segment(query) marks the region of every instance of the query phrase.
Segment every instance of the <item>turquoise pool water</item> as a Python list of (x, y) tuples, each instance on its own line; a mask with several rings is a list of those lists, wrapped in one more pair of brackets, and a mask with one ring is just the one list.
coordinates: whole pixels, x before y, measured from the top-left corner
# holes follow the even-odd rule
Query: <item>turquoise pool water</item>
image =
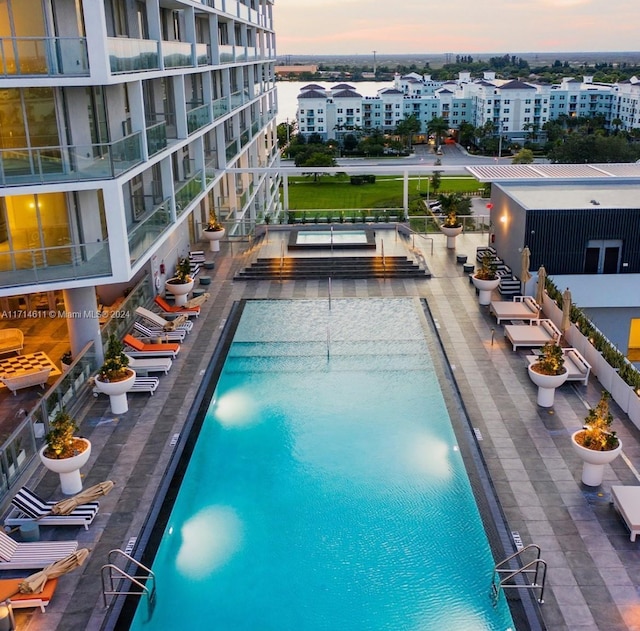
[(253, 301), (247, 302), (153, 566), (157, 579), (157, 604), (149, 620), (146, 605), (139, 606), (131, 628), (141, 631), (186, 628), (226, 631), (473, 631), (513, 629), (513, 623), (503, 594), (495, 605), (490, 596), (494, 563), (428, 348), (426, 322), (417, 301), (402, 299), (333, 300), (329, 311), (327, 301)]

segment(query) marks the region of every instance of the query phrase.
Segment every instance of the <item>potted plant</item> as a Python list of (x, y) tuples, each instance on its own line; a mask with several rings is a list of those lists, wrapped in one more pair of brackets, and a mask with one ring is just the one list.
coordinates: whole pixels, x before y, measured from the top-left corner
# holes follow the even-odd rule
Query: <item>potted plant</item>
[(126, 393), (133, 387), (136, 376), (135, 371), (128, 367), (129, 360), (124, 351), (124, 347), (115, 334), (111, 334), (108, 341), (104, 362), (95, 378), (95, 386), (97, 390), (110, 396), (111, 411), (115, 414), (122, 414), (128, 412), (128, 403)]
[(82, 490), (82, 482), (79, 469), (86, 464), (91, 454), (91, 444), (89, 440), (75, 435), (78, 429), (78, 425), (72, 416), (62, 409), (56, 415), (50, 424), (50, 429), (45, 438), (46, 443), (39, 451), (40, 460), (46, 468), (59, 474), (61, 489), (64, 494), (71, 495), (76, 494)]
[(458, 217), (458, 210), (462, 200), (459, 194), (454, 193), (449, 195), (443, 194), (439, 196), (440, 203), (447, 216), (439, 229), (447, 236), (447, 249), (455, 249), (455, 239), (463, 230), (463, 226)]
[(537, 404), (543, 407), (552, 407), (554, 402), (555, 389), (564, 383), (567, 379), (569, 374), (567, 369), (564, 365), (565, 361), (562, 348), (556, 342), (549, 342), (541, 348), (541, 353), (535, 361), (528, 365), (528, 374), (534, 384), (538, 386)]
[(604, 465), (613, 461), (622, 452), (622, 442), (610, 428), (614, 418), (609, 409), (610, 394), (604, 390), (599, 401), (595, 407), (591, 409), (585, 419), (583, 428), (573, 433), (571, 439), (573, 448), (583, 460), (582, 482), (589, 486), (598, 486), (602, 483), (604, 471)]
[(66, 351), (61, 357), (61, 364), (63, 371), (64, 371), (68, 370), (73, 360), (71, 351)]
[(183, 306), (187, 301), (188, 293), (193, 289), (194, 281), (190, 274), (191, 269), (189, 260), (186, 256), (178, 260), (174, 276), (166, 281), (165, 285), (167, 290), (175, 296), (175, 302), (176, 306)]
[(496, 264), (492, 255), (490, 252), (484, 252), (481, 262), (481, 265), (472, 276), (472, 281), (474, 285), (479, 292), (479, 305), (490, 305), (492, 291), (499, 286), (500, 280), (497, 271)]
[(226, 230), (218, 220), (214, 208), (209, 208), (209, 218), (205, 228), (204, 227), (203, 234), (204, 238), (208, 240), (210, 251), (219, 251), (220, 249), (219, 241), (224, 237)]

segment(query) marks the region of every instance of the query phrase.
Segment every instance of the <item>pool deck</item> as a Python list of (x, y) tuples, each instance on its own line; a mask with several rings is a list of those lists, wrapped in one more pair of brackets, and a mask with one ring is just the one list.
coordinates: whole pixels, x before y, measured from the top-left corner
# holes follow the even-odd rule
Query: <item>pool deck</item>
[[(592, 376), (587, 387), (569, 383), (556, 392), (554, 409), (548, 410), (536, 406), (536, 390), (526, 372), (528, 348), (514, 353), (487, 307), (479, 307), (474, 288), (456, 260), (456, 254), (467, 254), (472, 262), (476, 247), (486, 243), (487, 236), (464, 233), (458, 237), (456, 250), (446, 250), (444, 235), (433, 235), (433, 255), (429, 240), (420, 243), (432, 276), (423, 280), (332, 280), (332, 297), (391, 297), (412, 296), (425, 298), (434, 317), (467, 412), (480, 439), (479, 443), (511, 531), (517, 532), (525, 545), (536, 542), (549, 566), (545, 604), (540, 607), (549, 631), (640, 630), (640, 541), (631, 542), (627, 528), (610, 504), (610, 486), (640, 484), (640, 432), (614, 404), (615, 427), (624, 444), (624, 455), (608, 467), (602, 487), (591, 489), (580, 483), (581, 465), (568, 442), (570, 433), (580, 428), (589, 404), (594, 405), (600, 397), (600, 385)], [(223, 243), (221, 253), (206, 255), (217, 262), (208, 291), (212, 294), (168, 375), (162, 375), (155, 395), (129, 395), (130, 411), (118, 418), (110, 414), (105, 396), (88, 402), (82, 422), (82, 433), (93, 441), (90, 463), (83, 469), (86, 486), (111, 478), (117, 485), (101, 502), (100, 512), (88, 531), (74, 527), (42, 529), (45, 537), (76, 538), (92, 552), (84, 567), (60, 579), (58, 589), (45, 614), (31, 610), (16, 610), (19, 628), (34, 631), (100, 630), (106, 613), (102, 600), (100, 571), (110, 549), (125, 548), (132, 537), (138, 536), (172, 452), (172, 437), (180, 431), (234, 301), (253, 298), (285, 299), (327, 297), (327, 281), (233, 281), (234, 274), (257, 253), (242, 253), (238, 244)], [(31, 484), (46, 498), (60, 498), (57, 475), (40, 470)], [(402, 247), (389, 238), (389, 250)], [(272, 236), (268, 248), (280, 248)]]

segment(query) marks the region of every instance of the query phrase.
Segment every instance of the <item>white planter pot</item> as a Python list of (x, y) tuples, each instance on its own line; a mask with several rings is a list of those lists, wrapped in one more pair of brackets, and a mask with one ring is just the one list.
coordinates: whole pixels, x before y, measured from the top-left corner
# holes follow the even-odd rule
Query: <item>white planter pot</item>
[(552, 407), (554, 402), (555, 389), (563, 384), (568, 379), (568, 370), (564, 367), (564, 373), (560, 375), (549, 375), (541, 374), (533, 370), (533, 365), (528, 365), (528, 374), (534, 384), (538, 386), (537, 404), (542, 407)]
[(78, 455), (62, 459), (52, 459), (44, 456), (44, 452), (48, 445), (43, 446), (39, 452), (40, 460), (47, 469), (59, 474), (62, 493), (68, 495), (74, 495), (78, 493), (82, 490), (82, 482), (79, 469), (88, 462), (91, 454), (91, 444), (88, 439), (79, 438), (88, 445), (86, 449)]
[(109, 395), (112, 414), (125, 414), (128, 410), (128, 403), (126, 394), (134, 385), (136, 374), (134, 370), (129, 369), (132, 374), (126, 379), (114, 382), (103, 382), (98, 375), (95, 379), (95, 385), (98, 390), (103, 393)]
[(186, 304), (188, 295), (193, 289), (195, 281), (193, 280), (187, 283), (174, 283), (169, 280), (165, 283), (165, 289), (175, 296), (175, 306), (182, 306)]
[(216, 252), (220, 250), (220, 246), (219, 242), (224, 236), (226, 232), (224, 228), (220, 230), (214, 231), (203, 230), (203, 238), (209, 241), (209, 247), (210, 251)]
[(441, 232), (447, 236), (447, 243), (446, 247), (449, 249), (455, 249), (455, 239), (463, 230), (463, 226), (453, 227), (441, 226), (440, 227)]
[(479, 291), (479, 305), (489, 305), (491, 301), (492, 293), (500, 284), (500, 277), (493, 280), (486, 280), (478, 279), (474, 274), (472, 277), (472, 281), (474, 285)]
[(578, 455), (582, 458), (583, 462), (582, 482), (588, 486), (598, 486), (602, 483), (605, 465), (611, 463), (615, 458), (619, 456), (622, 450), (622, 443), (619, 439), (619, 444), (617, 448), (609, 451), (595, 451), (584, 447), (576, 442), (575, 436), (583, 430), (578, 430), (571, 435), (571, 444)]

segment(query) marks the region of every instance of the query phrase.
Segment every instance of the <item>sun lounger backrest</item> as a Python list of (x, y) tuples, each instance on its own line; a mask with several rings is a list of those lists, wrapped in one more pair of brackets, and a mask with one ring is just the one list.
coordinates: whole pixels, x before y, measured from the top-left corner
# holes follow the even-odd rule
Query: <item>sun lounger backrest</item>
[(123, 339), (124, 344), (128, 345), (136, 350), (140, 351), (144, 350), (144, 345), (141, 341), (129, 334), (126, 334)]
[(161, 327), (166, 325), (168, 321), (166, 319), (151, 311), (142, 307), (136, 307), (136, 314), (140, 315), (144, 319), (145, 319), (154, 324)]
[(7, 534), (0, 530), (0, 558), (5, 561), (9, 561), (15, 553), (18, 548), (18, 543), (10, 537)]
[(536, 301), (532, 298), (528, 296), (524, 298), (523, 303), (530, 309), (532, 313), (538, 313), (540, 309)]
[(49, 508), (46, 503), (41, 500), (36, 494), (26, 487), (24, 487), (17, 491), (11, 502), (18, 509), (28, 516), (36, 519), (49, 512)]
[(568, 349), (566, 353), (567, 356), (575, 366), (578, 371), (582, 373), (586, 373), (589, 367), (585, 363), (582, 357), (578, 355), (576, 351), (572, 349)]
[(542, 322), (542, 326), (552, 339), (558, 341), (558, 332), (551, 320), (546, 320)]

